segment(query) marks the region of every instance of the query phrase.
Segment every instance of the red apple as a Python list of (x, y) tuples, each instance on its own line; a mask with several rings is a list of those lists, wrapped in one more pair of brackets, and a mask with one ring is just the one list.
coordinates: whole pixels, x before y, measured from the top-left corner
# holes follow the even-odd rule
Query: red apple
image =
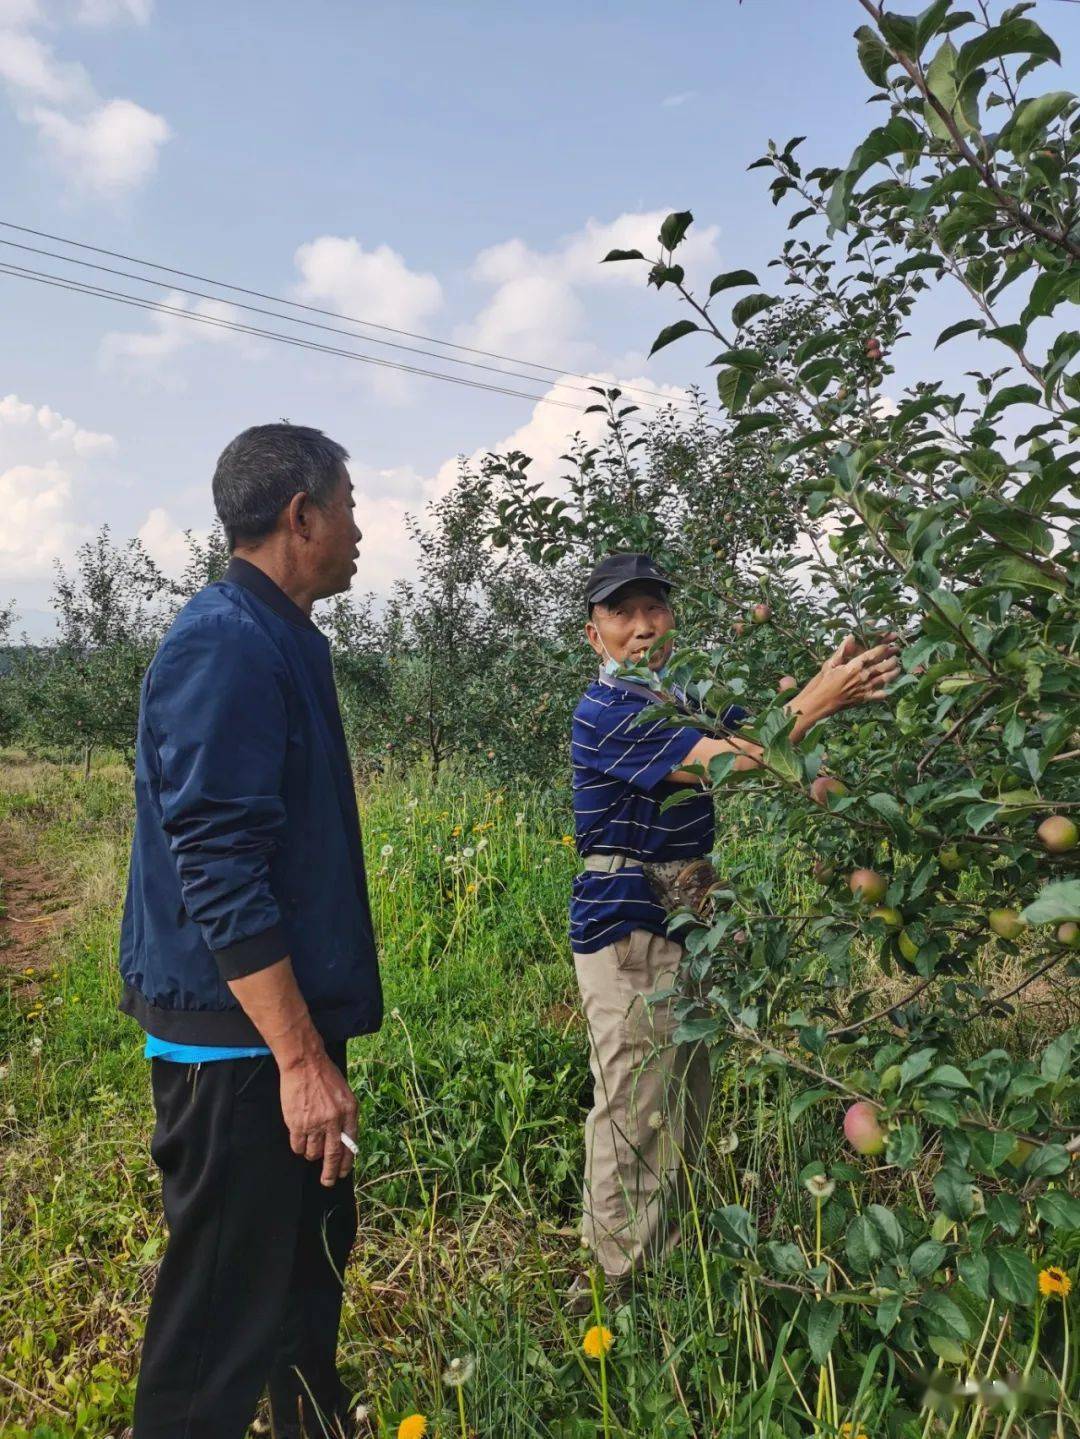
[(834, 878), (836, 871), (836, 865), (818, 858), (812, 868), (812, 876), (820, 884), (827, 884)]
[(810, 796), (813, 802), (823, 807), (827, 807), (827, 797), (830, 793), (842, 796), (848, 794), (847, 787), (837, 777), (829, 775), (820, 775), (810, 784)]
[(850, 1106), (845, 1114), (843, 1125), (845, 1137), (853, 1149), (861, 1155), (876, 1155), (882, 1153), (885, 1147), (885, 1136), (880, 1126), (874, 1106), (864, 1101), (858, 1101)]
[(1048, 852), (1053, 853), (1064, 853), (1074, 848), (1080, 836), (1077, 827), (1073, 821), (1064, 816), (1055, 815), (1046, 819), (1038, 826), (1037, 835)]
[(793, 676), (789, 675), (785, 675), (780, 678), (777, 686), (778, 692), (783, 693), (788, 692), (797, 688), (798, 680)]
[(849, 886), (854, 896), (864, 902), (877, 904), (884, 898), (888, 888), (888, 882), (886, 878), (872, 869), (861, 868), (852, 872), (849, 881)]

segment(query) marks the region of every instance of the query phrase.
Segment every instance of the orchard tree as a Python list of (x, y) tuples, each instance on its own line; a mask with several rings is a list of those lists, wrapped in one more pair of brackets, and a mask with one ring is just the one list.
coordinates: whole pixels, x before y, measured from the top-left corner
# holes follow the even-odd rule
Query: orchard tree
[[(1061, 56), (1026, 4), (974, 15), (942, 0), (909, 17), (862, 0), (857, 54), (884, 115), (841, 168), (802, 168), (798, 138), (761, 156), (775, 203), (792, 204), (791, 235), (770, 267), (809, 318), (806, 334), (760, 338), (760, 320), (785, 302), (744, 268), (716, 276), (703, 294), (690, 288), (677, 257), (692, 215), (669, 215), (653, 255), (613, 251), (610, 263), (644, 262), (650, 282), (683, 305), (652, 348), (707, 339), (733, 447), (764, 462), (763, 483), (791, 492), (825, 541), (807, 566), (817, 605), (790, 605), (773, 555), (765, 549), (755, 563), (771, 602), (758, 633), (781, 623), (821, 656), (848, 630), (865, 645), (888, 631), (902, 636), (904, 669), (888, 704), (837, 718), (822, 732), (791, 742), (792, 719), (754, 683), (755, 655), (735, 646), (680, 652), (677, 676), (697, 699), (699, 725), (751, 690), (765, 762), (747, 777), (719, 758), (706, 778), (718, 796), (738, 785), (795, 863), (814, 861), (818, 882), (798, 914), (781, 912), (773, 886), (735, 872), (705, 913), (682, 912), (675, 923), (688, 948), (681, 1038), (709, 1040), (757, 1084), (782, 1075), (803, 1085), (791, 1116), (829, 1105), (850, 1155), (804, 1172), (815, 1244), (736, 1204), (712, 1216), (730, 1297), (763, 1284), (773, 1306), (773, 1338), (786, 1323), (802, 1336), (820, 1432), (860, 1419), (852, 1407), (864, 1354), (884, 1343), (915, 1399), (936, 1364), (931, 1396), (971, 1401), (960, 1432), (1075, 1433), (1075, 1361), (1065, 1309), (1080, 1225), (1075, 1179), (1080, 1141), (1080, 1030), (1067, 1028), (1031, 1053), (1009, 1040), (1031, 985), (1050, 974), (1076, 981), (1080, 907), (1076, 818), (1080, 805), (1080, 586), (1075, 440), (1080, 429), (1080, 334), (1072, 327), (1080, 294), (1080, 132), (1074, 95), (1035, 84)], [(924, 298), (956, 304), (935, 345), (976, 339), (981, 360), (964, 375), (925, 376), (897, 396), (894, 377), (906, 337), (921, 333)], [(833, 1247), (822, 1242), (821, 1209), (831, 1210)]]

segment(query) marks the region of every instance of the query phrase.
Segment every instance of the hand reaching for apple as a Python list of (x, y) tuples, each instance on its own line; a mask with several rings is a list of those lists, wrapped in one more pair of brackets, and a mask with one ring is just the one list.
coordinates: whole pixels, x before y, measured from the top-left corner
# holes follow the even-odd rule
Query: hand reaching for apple
[(800, 712), (813, 714), (824, 719), (845, 709), (884, 698), (887, 687), (900, 674), (900, 661), (896, 658), (899, 647), (891, 633), (879, 644), (864, 650), (854, 635), (847, 635), (838, 648), (801, 692), (796, 703)]

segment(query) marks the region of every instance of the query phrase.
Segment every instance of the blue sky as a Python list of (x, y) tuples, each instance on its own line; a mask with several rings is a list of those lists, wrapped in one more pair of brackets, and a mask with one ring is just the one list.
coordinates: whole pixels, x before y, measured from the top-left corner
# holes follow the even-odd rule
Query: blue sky
[[(806, 156), (838, 164), (876, 118), (850, 37), (863, 16), (855, 0), (716, 0), (712, 3), (455, 4), (160, 0), (0, 0), (0, 152), (5, 156), (3, 219), (435, 336), (567, 368), (671, 387), (705, 379), (709, 349), (686, 342), (647, 362), (652, 336), (679, 313), (624, 268), (596, 264), (610, 244), (648, 241), (666, 209), (691, 208), (696, 217), (687, 268), (705, 282), (720, 268), (763, 266), (783, 237), (788, 212), (771, 208), (762, 172), (745, 172), (768, 139), (807, 134)], [(4, 321), (0, 337), (0, 597), (14, 596), (32, 633), (44, 627), (51, 568), (103, 521), (124, 537), (139, 531), (166, 566), (176, 564), (181, 528), (209, 525), (209, 481), (219, 449), (243, 426), (283, 416), (320, 426), (350, 447), (366, 542), (357, 585), (382, 591), (410, 566), (401, 517), (436, 494), (457, 457), (513, 439), (551, 473), (578, 419), (572, 411), (384, 373), (0, 276)], [(1067, 85), (1080, 47), (1080, 7), (1041, 0), (1036, 15), (1063, 47)], [(914, 343), (902, 362), (902, 380), (924, 372), (930, 347)], [(10, 252), (1, 258), (70, 275), (72, 267)], [(150, 296), (156, 292), (123, 280), (103, 282)], [(959, 346), (947, 362), (959, 369), (972, 358)]]

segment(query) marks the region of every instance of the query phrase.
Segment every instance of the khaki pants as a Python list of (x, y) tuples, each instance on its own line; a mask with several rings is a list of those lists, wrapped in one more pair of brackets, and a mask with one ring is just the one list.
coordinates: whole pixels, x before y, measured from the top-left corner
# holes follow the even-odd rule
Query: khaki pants
[(596, 952), (573, 956), (590, 1039), (590, 1065), (594, 1082), (594, 1104), (586, 1122), (583, 1236), (609, 1279), (621, 1279), (672, 1248), (679, 1240), (680, 1200), (685, 1201), (684, 1173), (692, 1173), (701, 1157), (711, 1086), (708, 1052), (703, 1044), (671, 1045), (675, 1024), (670, 1002), (646, 1005), (645, 997), (673, 986), (683, 951), (676, 942), (639, 929)]

